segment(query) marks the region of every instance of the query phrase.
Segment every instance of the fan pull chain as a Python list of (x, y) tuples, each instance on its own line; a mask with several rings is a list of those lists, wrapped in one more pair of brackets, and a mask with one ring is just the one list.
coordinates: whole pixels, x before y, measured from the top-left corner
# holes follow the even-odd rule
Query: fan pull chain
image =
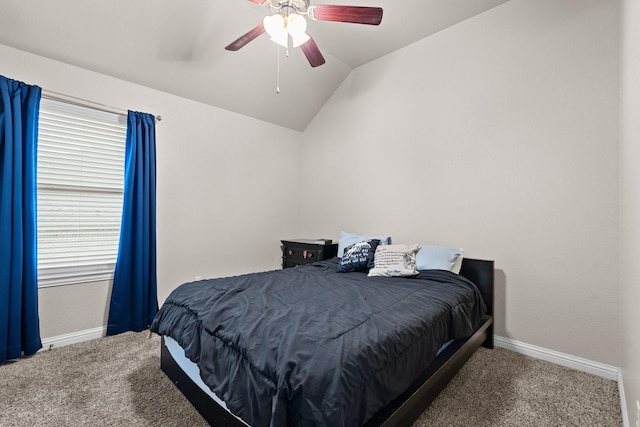
[[(279, 94), (280, 92), (280, 45), (276, 45), (277, 61), (276, 85), (276, 93)], [(289, 49), (288, 45), (285, 49), (285, 54), (288, 59), (289, 56)]]
[(279, 45), (275, 46), (278, 48), (276, 49), (277, 55), (277, 65), (276, 84), (276, 93), (279, 94), (280, 92), (280, 85), (279, 87), (280, 79), (280, 57), (279, 53), (280, 47)]

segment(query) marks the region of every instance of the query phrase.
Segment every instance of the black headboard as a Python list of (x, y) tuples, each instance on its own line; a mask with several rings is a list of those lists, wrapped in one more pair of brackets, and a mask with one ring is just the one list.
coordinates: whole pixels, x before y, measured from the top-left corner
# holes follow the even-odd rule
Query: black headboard
[(464, 257), (460, 274), (476, 284), (484, 298), (485, 303), (487, 307), (487, 314), (492, 315), (493, 317), (494, 297), (494, 261), (465, 258)]

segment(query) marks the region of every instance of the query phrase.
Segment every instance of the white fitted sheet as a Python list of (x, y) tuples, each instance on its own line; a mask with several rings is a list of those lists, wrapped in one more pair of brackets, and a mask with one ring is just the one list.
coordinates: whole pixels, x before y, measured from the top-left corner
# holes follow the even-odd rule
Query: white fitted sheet
[(228, 412), (248, 426), (250, 426), (240, 418), (231, 412), (227, 407), (224, 401), (217, 396), (202, 380), (200, 376), (199, 367), (185, 356), (184, 350), (175, 340), (168, 336), (163, 336), (166, 347), (176, 362), (180, 367), (189, 377), (193, 382), (216, 402)]

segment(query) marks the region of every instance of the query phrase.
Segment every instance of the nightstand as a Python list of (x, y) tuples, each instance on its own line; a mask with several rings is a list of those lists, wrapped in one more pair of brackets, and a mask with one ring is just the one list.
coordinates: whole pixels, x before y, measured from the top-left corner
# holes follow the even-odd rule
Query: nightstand
[(296, 240), (282, 240), (282, 267), (285, 268), (293, 267), (331, 258), (337, 255), (338, 243), (319, 243), (315, 240), (298, 239)]

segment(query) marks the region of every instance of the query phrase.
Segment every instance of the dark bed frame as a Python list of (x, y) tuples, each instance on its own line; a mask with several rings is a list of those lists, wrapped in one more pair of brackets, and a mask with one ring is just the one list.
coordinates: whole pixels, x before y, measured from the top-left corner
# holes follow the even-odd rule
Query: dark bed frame
[[(478, 330), (466, 340), (456, 340), (447, 347), (414, 382), (403, 394), (380, 411), (366, 423), (365, 427), (379, 426), (383, 427), (410, 426), (446, 386), (479, 347), (493, 348), (494, 261), (471, 259), (464, 259), (460, 274), (475, 283), (483, 296), (487, 309), (487, 316)], [(166, 347), (163, 339), (161, 347), (161, 369), (172, 381), (211, 426), (247, 427), (213, 400), (183, 372)]]

